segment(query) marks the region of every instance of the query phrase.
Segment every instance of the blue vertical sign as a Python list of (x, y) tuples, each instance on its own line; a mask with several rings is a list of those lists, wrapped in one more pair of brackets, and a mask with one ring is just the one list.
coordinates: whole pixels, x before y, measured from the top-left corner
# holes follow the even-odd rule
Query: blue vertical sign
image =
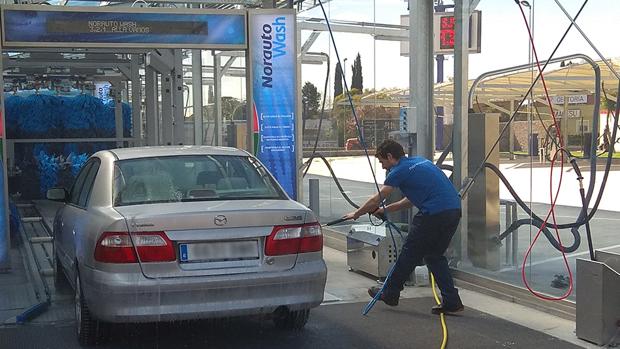
[(251, 11), (249, 17), (250, 36), (249, 40), (251, 60), (252, 84), (252, 99), (254, 115), (256, 155), (274, 176), (291, 198), (297, 199), (296, 140), (296, 117), (297, 85), (296, 78), (295, 13), (287, 11)]

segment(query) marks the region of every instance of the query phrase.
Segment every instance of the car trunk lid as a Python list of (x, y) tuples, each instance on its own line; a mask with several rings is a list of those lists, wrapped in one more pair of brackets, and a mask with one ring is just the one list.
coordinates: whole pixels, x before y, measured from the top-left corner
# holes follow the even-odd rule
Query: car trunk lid
[(146, 277), (158, 278), (249, 273), (287, 270), (295, 265), (296, 255), (269, 257), (264, 256), (264, 248), (266, 239), (277, 225), (302, 224), (306, 221), (307, 209), (297, 203), (287, 200), (230, 200), (232, 201), (182, 202), (124, 206), (116, 207), (117, 211), (125, 217), (131, 234), (142, 234), (146, 232), (164, 232), (171, 241), (177, 257), (174, 262), (139, 262)]

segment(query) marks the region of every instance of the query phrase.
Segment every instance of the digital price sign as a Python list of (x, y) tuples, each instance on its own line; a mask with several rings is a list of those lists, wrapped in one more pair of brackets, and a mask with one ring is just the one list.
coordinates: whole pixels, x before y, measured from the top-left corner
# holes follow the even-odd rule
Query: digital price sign
[(454, 49), (455, 25), (455, 16), (440, 16), (440, 33), (439, 37), (440, 43), (440, 49)]
[[(453, 12), (439, 12), (433, 14), (433, 54), (440, 54), (449, 55), (454, 54), (456, 21)], [(467, 46), (469, 53), (481, 53), (481, 24), (482, 20), (480, 11), (473, 11), (470, 17), (469, 26), (469, 41)], [(409, 40), (402, 40), (400, 44), (401, 56), (409, 56)], [(407, 27), (409, 26), (409, 15), (401, 15), (400, 24)]]

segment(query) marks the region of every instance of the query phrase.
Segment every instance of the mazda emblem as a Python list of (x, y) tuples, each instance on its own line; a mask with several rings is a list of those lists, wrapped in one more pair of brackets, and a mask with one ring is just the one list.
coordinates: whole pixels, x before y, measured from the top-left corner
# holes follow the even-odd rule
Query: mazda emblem
[(214, 224), (218, 226), (222, 226), (226, 224), (227, 224), (227, 218), (223, 215), (219, 215), (214, 218)]

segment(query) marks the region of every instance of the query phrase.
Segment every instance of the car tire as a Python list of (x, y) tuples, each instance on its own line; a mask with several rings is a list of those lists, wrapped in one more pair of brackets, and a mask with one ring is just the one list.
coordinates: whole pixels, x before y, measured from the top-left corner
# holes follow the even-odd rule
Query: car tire
[(80, 345), (92, 345), (103, 342), (103, 340), (107, 339), (107, 328), (106, 324), (93, 318), (91, 314), (82, 291), (81, 282), (78, 271), (76, 272), (75, 293), (75, 305), (76, 329), (78, 341)]
[(288, 309), (282, 308), (281, 310), (277, 310), (274, 314), (273, 320), (276, 327), (280, 329), (287, 330), (302, 330), (306, 324), (309, 318), (310, 310), (306, 309), (294, 311), (289, 311)]

